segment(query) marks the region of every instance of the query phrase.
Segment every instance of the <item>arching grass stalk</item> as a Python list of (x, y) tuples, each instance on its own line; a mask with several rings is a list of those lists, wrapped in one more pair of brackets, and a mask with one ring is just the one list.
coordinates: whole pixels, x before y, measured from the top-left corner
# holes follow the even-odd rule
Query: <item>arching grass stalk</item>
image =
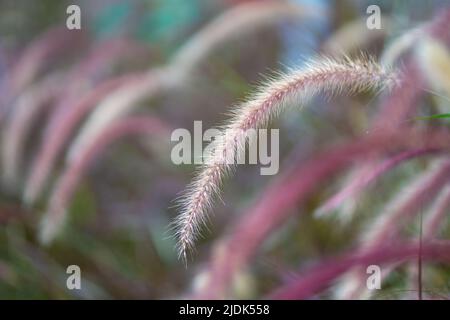
[(185, 259), (187, 251), (192, 248), (215, 197), (219, 192), (221, 181), (233, 166), (227, 158), (230, 154), (230, 150), (236, 150), (238, 154), (245, 146), (245, 132), (250, 129), (257, 129), (266, 125), (269, 120), (277, 115), (290, 105), (302, 105), (309, 98), (320, 92), (330, 95), (343, 92), (349, 94), (370, 89), (381, 89), (393, 86), (397, 81), (397, 74), (378, 65), (372, 59), (364, 57), (354, 60), (347, 58), (341, 61), (323, 58), (307, 63), (305, 67), (299, 70), (293, 70), (263, 86), (245, 102), (233, 109), (233, 115), (228, 124), (224, 126), (222, 138), (213, 142), (213, 152), (207, 160), (205, 164), (180, 200), (181, 211), (175, 223), (176, 233), (178, 240), (179, 256)]

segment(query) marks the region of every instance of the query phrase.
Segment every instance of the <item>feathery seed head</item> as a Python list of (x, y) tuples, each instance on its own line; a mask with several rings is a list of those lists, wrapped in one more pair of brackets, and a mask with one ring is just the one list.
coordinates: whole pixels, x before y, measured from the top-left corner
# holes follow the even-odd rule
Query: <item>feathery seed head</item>
[(205, 224), (208, 211), (211, 207), (215, 198), (219, 193), (220, 185), (223, 178), (233, 167), (233, 163), (228, 157), (234, 158), (237, 154), (233, 150), (241, 151), (245, 147), (246, 139), (243, 134), (246, 130), (264, 127), (270, 120), (284, 110), (287, 106), (306, 102), (308, 98), (322, 92), (330, 95), (343, 92), (353, 93), (370, 89), (381, 89), (393, 87), (398, 80), (396, 73), (377, 64), (372, 58), (364, 57), (353, 60), (347, 57), (342, 61), (338, 61), (324, 57), (306, 63), (304, 68), (292, 71), (265, 85), (246, 101), (236, 108), (229, 123), (223, 127), (223, 135), (213, 143), (212, 153), (206, 160), (198, 175), (188, 187), (186, 193), (179, 200), (181, 211), (175, 222), (175, 235), (178, 240), (179, 257), (186, 258), (186, 251), (192, 249), (201, 227)]

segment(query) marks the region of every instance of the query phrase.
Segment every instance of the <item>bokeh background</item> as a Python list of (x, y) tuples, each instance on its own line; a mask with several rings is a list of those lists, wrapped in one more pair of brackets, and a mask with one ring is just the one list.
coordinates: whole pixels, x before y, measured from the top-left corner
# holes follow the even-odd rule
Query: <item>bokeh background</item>
[[(202, 281), (202, 272), (217, 249), (214, 245), (227, 233), (275, 177), (260, 175), (258, 165), (239, 166), (237, 173), (224, 184), (223, 201), (215, 205), (209, 225), (186, 267), (178, 258), (169, 226), (177, 214), (175, 199), (191, 180), (195, 171), (195, 165), (174, 165), (170, 159), (170, 134), (142, 135), (118, 139), (96, 156), (80, 179), (68, 209), (68, 220), (51, 245), (41, 245), (38, 235), (42, 216), (46, 209), (53, 185), (65, 168), (64, 156), (70, 145), (68, 141), (51, 170), (49, 181), (33, 206), (23, 205), (23, 194), (27, 178), (40, 147), (47, 138), (45, 128), (61, 100), (51, 99), (36, 115), (26, 137), (15, 183), (2, 182), (0, 197), (0, 297), (8, 299), (158, 299), (187, 297)], [(448, 5), (448, 1), (374, 1), (288, 0), (293, 4), (312, 8), (320, 14), (287, 19), (255, 28), (250, 32), (237, 32), (231, 39), (219, 44), (183, 81), (185, 85), (169, 90), (158, 90), (154, 96), (135, 103), (133, 114), (141, 117), (152, 116), (171, 128), (193, 129), (193, 120), (202, 120), (204, 129), (223, 123), (227, 118), (227, 111), (237, 102), (243, 100), (266, 75), (302, 66), (304, 61), (319, 54), (339, 54), (341, 49), (352, 55), (362, 51), (379, 58), (387, 44), (403, 33), (431, 19), (438, 10)], [(57, 1), (53, 0), (25, 1), (1, 0), (0, 5), (0, 80), (5, 89), (22, 54), (50, 30), (65, 27), (67, 5), (80, 5), (82, 17), (82, 37), (73, 36), (78, 31), (67, 31), (67, 39), (60, 44), (62, 51), (39, 61), (39, 71), (8, 100), (3, 99), (3, 105), (13, 105), (19, 96), (50, 75), (61, 73), (64, 80), (55, 84), (61, 90), (83, 82), (79, 98), (93, 90), (96, 85), (110, 78), (134, 72), (156, 69), (167, 64), (182, 46), (224, 11), (247, 2), (263, 2), (239, 0), (134, 0)], [(410, 177), (429, 166), (429, 158), (418, 158), (396, 168), (345, 206), (340, 207), (327, 218), (315, 218), (313, 212), (345, 182), (345, 176), (325, 183), (308, 201), (299, 203), (292, 217), (266, 240), (248, 268), (240, 273), (227, 297), (242, 298), (263, 298), (283, 282), (294, 279), (297, 272), (325, 258), (354, 248), (359, 236), (391, 197), (407, 185)], [(315, 98), (300, 112), (291, 110), (272, 123), (271, 127), (280, 129), (280, 174), (293, 163), (302, 161), (319, 150), (363, 134), (377, 110), (375, 104), (380, 98), (371, 92), (350, 97)], [(122, 39), (129, 55), (124, 54), (89, 73), (89, 79), (64, 77), (86, 60), (92, 50), (115, 39)], [(349, 35), (343, 48), (329, 41), (344, 25), (367, 17), (366, 8), (372, 4), (379, 5), (386, 23), (381, 32), (364, 30), (362, 41)], [(405, 298), (408, 268), (394, 270), (374, 298)], [(448, 295), (450, 282), (448, 266), (437, 264), (426, 270), (426, 287), (443, 295)], [(66, 268), (73, 264), (80, 266), (82, 273), (82, 290), (68, 290)], [(418, 114), (431, 114), (441, 104), (431, 95), (419, 102)], [(407, 227), (407, 233), (417, 236), (419, 219)], [(10, 112), (1, 122), (2, 135), (7, 134)], [(333, 298), (332, 290), (326, 290), (315, 297)]]

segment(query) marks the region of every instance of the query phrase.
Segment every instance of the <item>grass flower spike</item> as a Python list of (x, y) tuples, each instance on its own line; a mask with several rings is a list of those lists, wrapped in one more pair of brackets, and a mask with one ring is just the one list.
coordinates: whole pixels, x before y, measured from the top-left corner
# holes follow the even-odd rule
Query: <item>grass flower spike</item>
[(179, 253), (181, 257), (186, 258), (186, 252), (193, 247), (201, 226), (205, 222), (206, 214), (219, 190), (222, 179), (233, 166), (224, 158), (235, 153), (230, 150), (241, 151), (245, 146), (245, 130), (263, 128), (270, 119), (282, 112), (287, 106), (303, 104), (307, 99), (321, 92), (329, 95), (344, 92), (349, 94), (374, 88), (379, 89), (393, 86), (397, 80), (397, 75), (389, 70), (384, 69), (369, 58), (363, 58), (356, 60), (346, 58), (342, 61), (338, 61), (327, 58), (323, 58), (306, 64), (305, 68), (298, 70), (293, 70), (264, 86), (246, 102), (235, 108), (234, 115), (228, 125), (224, 125), (222, 138), (212, 142), (214, 151), (207, 160), (197, 177), (190, 185), (185, 195), (181, 200), (181, 212), (176, 222), (176, 235), (178, 239)]

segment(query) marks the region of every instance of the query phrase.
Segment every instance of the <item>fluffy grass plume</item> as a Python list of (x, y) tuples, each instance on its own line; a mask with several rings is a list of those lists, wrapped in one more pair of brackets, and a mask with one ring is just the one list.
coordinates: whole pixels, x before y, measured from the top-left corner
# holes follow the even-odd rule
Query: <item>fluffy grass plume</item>
[(305, 67), (298, 70), (292, 70), (263, 86), (245, 102), (233, 109), (231, 121), (222, 128), (224, 134), (218, 139), (214, 141), (210, 150), (214, 150), (206, 160), (203, 166), (180, 200), (181, 211), (175, 222), (176, 234), (178, 241), (179, 256), (186, 260), (187, 251), (194, 247), (194, 243), (199, 234), (200, 228), (205, 222), (208, 210), (212, 207), (214, 198), (219, 192), (221, 182), (223, 177), (233, 168), (229, 157), (240, 153), (245, 147), (246, 140), (245, 135), (246, 130), (264, 127), (270, 119), (276, 116), (288, 106), (294, 104), (298, 105), (303, 103), (309, 98), (321, 92), (329, 95), (344, 92), (349, 94), (370, 89), (380, 89), (393, 86), (397, 80), (396, 73), (380, 66), (372, 59), (365, 57), (353, 60), (349, 58), (345, 58), (339, 61), (324, 57), (305, 64)]

